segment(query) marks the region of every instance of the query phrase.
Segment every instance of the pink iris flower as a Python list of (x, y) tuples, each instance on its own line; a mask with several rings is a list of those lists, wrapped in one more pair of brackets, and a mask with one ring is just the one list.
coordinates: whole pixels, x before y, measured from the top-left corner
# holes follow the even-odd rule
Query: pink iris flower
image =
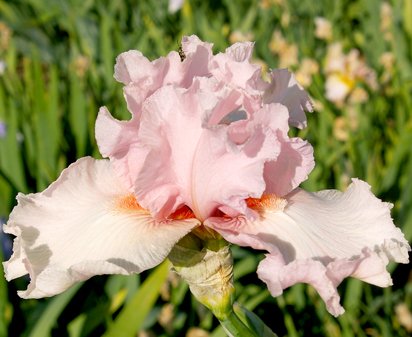
[(124, 274), (139, 273), (160, 264), (168, 255), (176, 242), (196, 227), (205, 226), (219, 232), (228, 242), (268, 252), (256, 271), (274, 297), (280, 295), (285, 288), (301, 282), (311, 284), (323, 299), (329, 312), (335, 316), (343, 313), (336, 288), (344, 278), (351, 276), (382, 287), (391, 285), (391, 278), (386, 269), (389, 260), (407, 264), (409, 246), (400, 230), (394, 226), (390, 213), (391, 205), (376, 198), (367, 183), (355, 178), (346, 191), (326, 190), (314, 193), (307, 192), (298, 187), (314, 167), (313, 150), (308, 141), (288, 136), (289, 125), (300, 128), (306, 127), (305, 110), (312, 110), (308, 95), (287, 70), (272, 70), (269, 82), (262, 80), (260, 67), (250, 62), (253, 49), (253, 43), (236, 43), (221, 53), (214, 55), (210, 44), (192, 36), (183, 38), (181, 54), (174, 52), (151, 62), (138, 51), (128, 51), (118, 56), (115, 68), (115, 78), (124, 84), (124, 94), (132, 118), (128, 121), (120, 121), (113, 118), (105, 107), (100, 109), (96, 124), (96, 138), (101, 154), (108, 159), (98, 160), (88, 157), (80, 159), (63, 171), (59, 178), (41, 193), (18, 195), (18, 204), (12, 212), (4, 232), (15, 235), (13, 256), (4, 264), (7, 280), (29, 274), (31, 280), (27, 289), (18, 293), (22, 298), (39, 298), (60, 293), (75, 283), (100, 274)]

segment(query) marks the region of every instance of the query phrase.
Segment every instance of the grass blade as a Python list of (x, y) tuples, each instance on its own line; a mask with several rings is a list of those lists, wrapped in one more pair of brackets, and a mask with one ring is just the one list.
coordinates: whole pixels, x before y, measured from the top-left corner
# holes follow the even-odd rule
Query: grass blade
[(164, 262), (155, 269), (145, 281), (130, 301), (119, 314), (114, 322), (103, 336), (104, 337), (130, 337), (135, 336), (142, 326), (146, 317), (152, 308), (159, 295), (161, 287), (166, 280), (169, 272), (169, 262)]
[(82, 284), (80, 283), (75, 285), (63, 293), (56, 297), (52, 299), (40, 318), (29, 335), (27, 337), (47, 337), (51, 336), (51, 331), (56, 323), (57, 319), (62, 312), (81, 286)]

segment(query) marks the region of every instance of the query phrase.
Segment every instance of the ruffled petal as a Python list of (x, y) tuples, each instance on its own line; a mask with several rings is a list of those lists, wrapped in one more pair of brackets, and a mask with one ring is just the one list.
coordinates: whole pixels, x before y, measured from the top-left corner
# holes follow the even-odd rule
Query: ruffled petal
[[(283, 196), (290, 192), (297, 187), (306, 179), (314, 166), (313, 148), (308, 142), (298, 138), (289, 138), (287, 134), (289, 130), (288, 121), (289, 114), (288, 110), (284, 105), (277, 103), (263, 104), (262, 110), (266, 113), (254, 113), (250, 119), (256, 123), (268, 126), (276, 136), (280, 148), (279, 155), (273, 160), (265, 163), (264, 172), (264, 178), (266, 186), (265, 194), (274, 194), (278, 196)], [(252, 123), (239, 123), (230, 128), (231, 137), (237, 141), (247, 136), (247, 127)]]
[(312, 146), (308, 142), (298, 138), (289, 138), (286, 136), (278, 133), (278, 138), (281, 144), (281, 148), (279, 156), (273, 161), (268, 162), (265, 164), (264, 175), (266, 186), (265, 194), (274, 194), (281, 197), (292, 191), (308, 178), (309, 173), (311, 172), (315, 165)]
[(312, 193), (297, 189), (283, 198), (268, 196), (258, 202), (251, 200), (248, 205), (260, 213), (260, 219), (253, 222), (243, 218), (228, 220), (213, 218), (205, 223), (218, 231), (230, 242), (265, 250), (269, 252), (258, 268), (258, 276), (267, 283), (269, 289), (274, 296), (281, 294), (283, 289), (299, 282), (311, 284), (319, 293), (325, 302), (329, 311), (335, 316), (343, 313), (336, 288), (345, 277), (351, 276), (379, 286), (391, 286), (391, 278), (385, 267), (390, 260), (402, 263), (408, 263), (408, 252), (410, 248), (400, 229), (395, 227), (390, 216), (391, 205), (380, 201), (370, 191), (370, 185), (355, 178), (345, 193), (334, 190), (328, 190)]
[(159, 88), (170, 83), (180, 83), (184, 80), (186, 72), (180, 58), (179, 54), (174, 51), (169, 53), (166, 57), (161, 57), (151, 62), (139, 52), (133, 50), (121, 54), (117, 59), (115, 67), (115, 78), (126, 85), (124, 89), (124, 93), (129, 111), (134, 115), (140, 116), (142, 103), (148, 97), (152, 94)]
[[(183, 87), (188, 88), (193, 82), (194, 78), (199, 77), (210, 77), (210, 61), (213, 55), (212, 50), (212, 44), (205, 42), (201, 41), (197, 36), (193, 35), (191, 36), (186, 36), (182, 38), (182, 48), (184, 55), (184, 60), (182, 61), (183, 73), (182, 79), (179, 84)], [(169, 82), (172, 83), (177, 83), (175, 82)]]
[(159, 90), (144, 103), (141, 132), (139, 138), (140, 143), (149, 150), (140, 173), (136, 182), (136, 194), (144, 207), (150, 209), (152, 213), (161, 218), (166, 217), (173, 212), (186, 201), (190, 200), (190, 186), (192, 161), (201, 132), (201, 113), (195, 96), (183, 89), (166, 86)]
[(212, 55), (211, 44), (203, 42), (196, 36), (191, 36), (182, 38), (182, 48), (185, 55), (182, 61), (178, 52), (174, 51), (170, 52), (166, 57), (162, 57), (152, 61), (148, 60), (140, 51), (132, 50), (121, 54), (116, 58), (115, 73), (114, 77), (120, 82), (125, 84), (124, 93), (129, 111), (134, 115), (140, 116), (143, 102), (147, 98), (157, 90), (163, 86), (170, 84), (175, 84), (187, 89), (192, 83), (194, 78), (200, 76), (210, 76), (209, 65)]
[(68, 167), (51, 186), (41, 193), (18, 196), (18, 204), (11, 213), (8, 224), (4, 226), (4, 232), (18, 236), (14, 240), (14, 253), (10, 260), (4, 263), (6, 278), (10, 280), (28, 273), (32, 279), (26, 291), (19, 291), (19, 295), (24, 298), (36, 298), (58, 294), (77, 282), (99, 274), (124, 274), (137, 273), (157, 265), (166, 257), (175, 243), (199, 223), (196, 219), (156, 222), (147, 211), (140, 207), (135, 198), (115, 175), (109, 161), (84, 158)]
[(144, 158), (146, 154), (146, 150), (139, 145), (138, 140), (139, 120), (137, 116), (133, 116), (130, 121), (121, 121), (114, 119), (106, 108), (102, 107), (100, 110), (96, 121), (95, 132), (96, 139), (99, 150), (103, 157), (110, 158), (116, 175), (121, 178), (126, 187), (133, 192), (137, 175), (141, 168)]
[(250, 91), (257, 90), (263, 84), (263, 80), (261, 78), (261, 67), (250, 62), (250, 59), (252, 55), (254, 43), (250, 42), (238, 42), (226, 49), (225, 53), (220, 53), (214, 56), (211, 62), (211, 72), (217, 79), (231, 85), (245, 89), (249, 89)]
[[(224, 109), (224, 114), (214, 110), (214, 94), (209, 92), (205, 95), (196, 82), (189, 90), (178, 89), (171, 86), (160, 89), (146, 102), (139, 136), (142, 144), (150, 149), (138, 179), (136, 193), (143, 206), (162, 217), (166, 216), (183, 204), (189, 205), (199, 219), (205, 219), (219, 208), (232, 209), (238, 212), (248, 212), (243, 199), (260, 196), (265, 187), (262, 175), (264, 162), (276, 158), (278, 145), (271, 129), (265, 125), (256, 123), (250, 127), (246, 140), (240, 145), (231, 141), (227, 125), (215, 123), (237, 104), (228, 101), (239, 98), (229, 90), (226, 97), (215, 101), (219, 109)], [(209, 102), (204, 102), (204, 97), (210, 97)], [(208, 124), (211, 118), (216, 119), (214, 123)], [(207, 104), (207, 108), (201, 104)]]
[(144, 83), (148, 86), (153, 85), (156, 80), (159, 73), (163, 72), (167, 65), (165, 58), (161, 58), (154, 64), (145, 57), (140, 51), (135, 50), (131, 50), (120, 54), (116, 59), (114, 78), (118, 81), (126, 85), (132, 82), (139, 83)]
[(312, 112), (313, 110), (312, 104), (308, 95), (304, 89), (299, 84), (296, 80), (294, 75), (286, 69), (277, 69), (270, 72), (271, 80), (270, 84), (266, 89), (264, 95), (264, 101), (267, 103), (280, 103), (286, 106), (290, 111), (289, 123), (295, 127), (302, 128), (306, 127), (307, 122), (306, 118), (305, 111)]
[(201, 41), (196, 35), (192, 35), (190, 36), (184, 36), (181, 41), (182, 49), (186, 57), (191, 56), (196, 53), (196, 52), (199, 48), (199, 47), (203, 48), (209, 52), (210, 53), (212, 53), (212, 49), (213, 45), (212, 43)]

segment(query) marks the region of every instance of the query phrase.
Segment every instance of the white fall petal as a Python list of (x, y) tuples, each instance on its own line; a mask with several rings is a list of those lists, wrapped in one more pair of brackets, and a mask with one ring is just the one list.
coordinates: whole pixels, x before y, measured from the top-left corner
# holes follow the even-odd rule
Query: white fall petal
[(339, 303), (339, 296), (336, 289), (343, 279), (349, 276), (355, 277), (369, 283), (384, 287), (392, 284), (391, 278), (386, 269), (389, 260), (401, 263), (408, 263), (408, 252), (410, 248), (400, 229), (395, 227), (390, 215), (391, 205), (376, 198), (370, 191), (370, 185), (355, 178), (345, 193), (334, 190), (328, 190), (312, 193), (297, 188), (283, 198), (269, 198), (254, 208), (259, 214), (259, 218), (253, 222), (241, 217), (234, 220), (209, 219), (209, 224), (224, 236), (230, 242), (270, 252), (258, 267), (258, 275), (267, 285), (273, 296), (279, 296), (285, 288), (297, 283), (309, 283), (316, 289), (325, 302), (329, 312), (336, 316), (345, 312)]
[(36, 298), (58, 294), (76, 282), (101, 274), (125, 274), (138, 273), (155, 266), (164, 260), (176, 242), (198, 224), (198, 220), (167, 220), (160, 222), (155, 221), (148, 212), (140, 207), (134, 198), (113, 171), (109, 160), (95, 160), (91, 158), (82, 158), (64, 170), (58, 180), (43, 192), (29, 195), (18, 194), (18, 204), (11, 213), (8, 224), (3, 227), (5, 232), (16, 236), (13, 249), (14, 253), (10, 260), (4, 263), (6, 278), (10, 280), (29, 273), (31, 281), (26, 291), (19, 291), (19, 295), (24, 298)]

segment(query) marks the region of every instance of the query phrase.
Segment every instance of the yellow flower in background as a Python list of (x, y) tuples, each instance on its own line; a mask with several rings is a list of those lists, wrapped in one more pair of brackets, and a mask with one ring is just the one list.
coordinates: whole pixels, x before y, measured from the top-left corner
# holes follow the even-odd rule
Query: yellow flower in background
[(82, 55), (78, 55), (73, 61), (72, 65), (73, 69), (78, 77), (83, 78), (88, 70), (90, 66), (90, 59), (86, 56)]
[(383, 67), (383, 72), (380, 77), (380, 79), (379, 79), (381, 83), (385, 84), (391, 80), (393, 75), (394, 70), (395, 58), (394, 54), (391, 52), (384, 52), (381, 56), (380, 55), (379, 62)]
[(367, 92), (364, 88), (360, 87), (355, 87), (353, 91), (351, 93), (349, 97), (349, 102), (355, 104), (364, 103), (368, 100), (369, 96)]
[(247, 32), (245, 33), (238, 30), (234, 30), (230, 35), (229, 38), (230, 43), (233, 44), (237, 42), (242, 42), (253, 41), (255, 38), (253, 33), (251, 32)]
[(303, 58), (303, 59), (300, 64), (300, 66), (295, 75), (297, 81), (304, 87), (308, 87), (311, 85), (312, 81), (312, 76), (317, 73), (318, 73), (319, 69), (319, 65), (316, 61), (316, 60), (309, 58)]
[(294, 66), (298, 64), (298, 49), (296, 44), (290, 43), (284, 38), (282, 34), (279, 30), (275, 30), (272, 36), (272, 38), (269, 44), (269, 48), (271, 52), (279, 57), (279, 61), (278, 68), (288, 68)]
[(9, 45), (12, 33), (11, 29), (3, 22), (0, 21), (0, 52), (3, 51), (7, 50)]
[(274, 5), (280, 6), (284, 6), (284, 0), (261, 0), (259, 4), (260, 7), (264, 9), (267, 9), (271, 7), (272, 6), (276, 6)]
[(332, 40), (333, 36), (332, 27), (332, 25), (330, 21), (323, 17), (316, 17), (315, 20), (315, 28), (316, 26), (315, 32), (315, 36), (320, 39), (328, 41)]
[(392, 41), (393, 39), (393, 35), (391, 29), (392, 29), (393, 19), (393, 12), (392, 7), (388, 2), (384, 2), (381, 4), (380, 11), (380, 30), (383, 34), (383, 38), (387, 41)]
[(412, 332), (412, 313), (411, 311), (405, 303), (400, 303), (395, 307), (395, 311), (397, 319), (402, 326), (404, 327), (407, 332)]
[(290, 13), (286, 10), (282, 12), (281, 18), (280, 22), (282, 27), (284, 28), (288, 28), (290, 23), (291, 19)]
[(358, 84), (366, 84), (370, 89), (375, 90), (377, 89), (376, 73), (367, 65), (357, 49), (352, 49), (346, 54), (343, 53), (342, 44), (338, 42), (328, 46), (324, 70), (326, 75), (326, 95), (327, 99), (333, 102), (338, 106), (342, 106), (345, 100), (350, 96), (350, 103), (359, 103), (364, 102), (367, 98), (367, 92), (363, 89), (357, 87)]

